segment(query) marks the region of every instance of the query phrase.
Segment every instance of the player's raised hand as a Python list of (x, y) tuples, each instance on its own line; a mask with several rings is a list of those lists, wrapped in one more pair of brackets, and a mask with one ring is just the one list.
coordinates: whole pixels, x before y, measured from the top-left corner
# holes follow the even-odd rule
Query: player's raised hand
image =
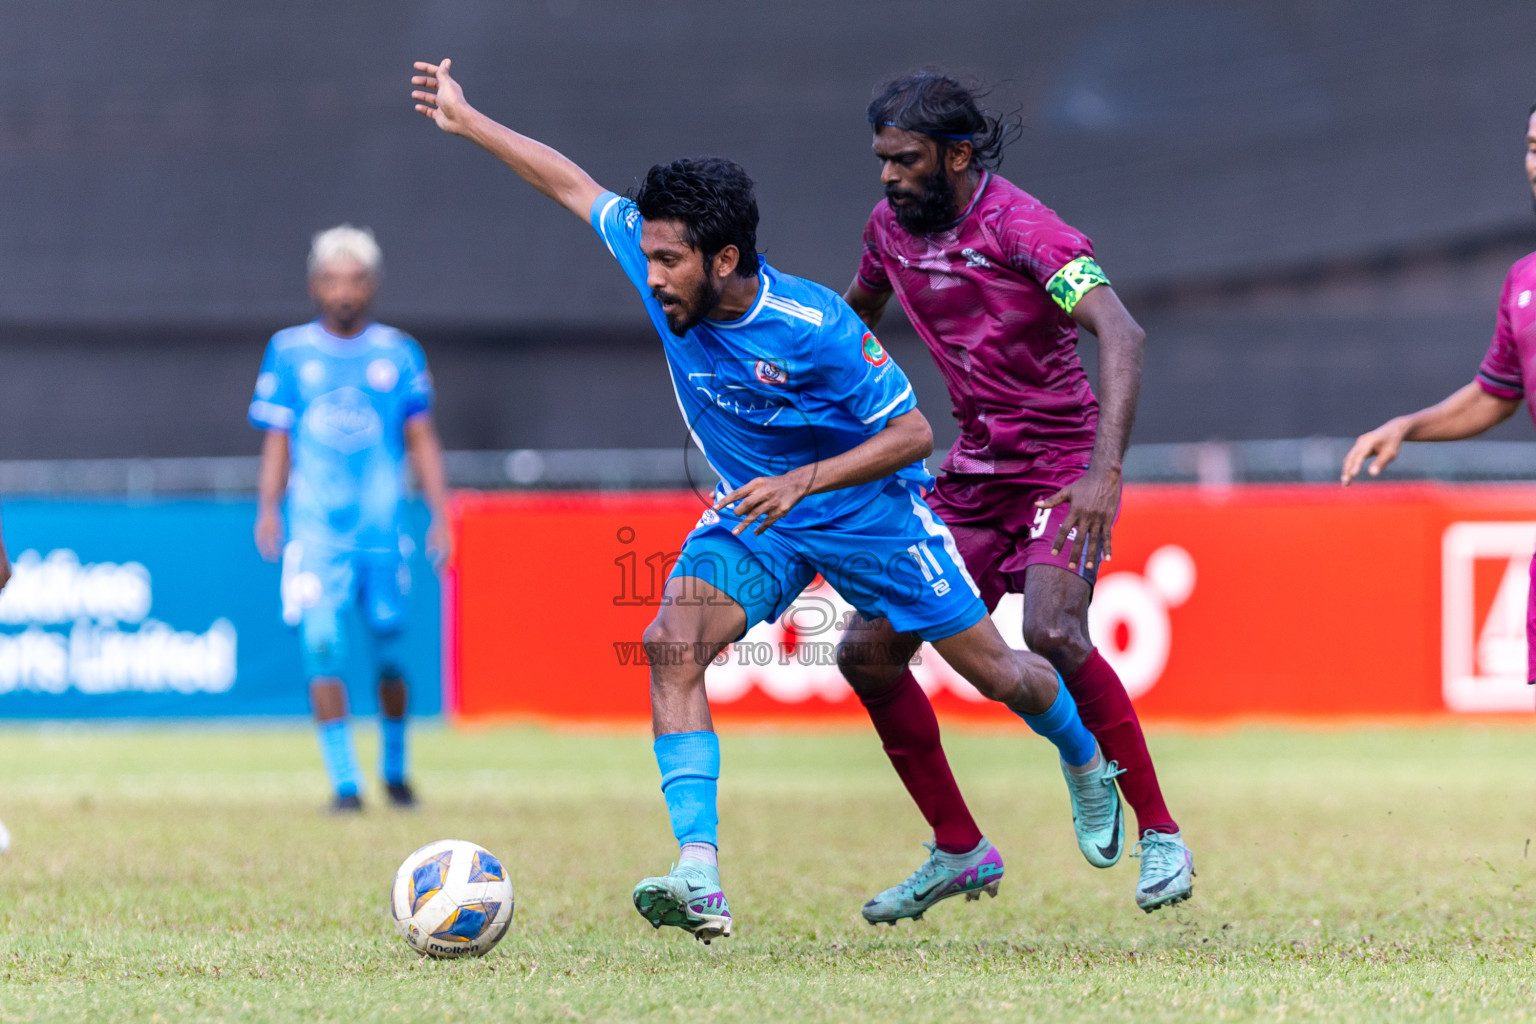
[[(1376, 429), (1360, 436), (1345, 457), (1341, 477), (1342, 486), (1347, 486), (1364, 470), (1370, 477), (1378, 476), (1385, 467), (1397, 457), (1406, 435), (1406, 428), (1396, 419)], [(1368, 468), (1364, 467), (1368, 459), (1372, 460)]]
[(1048, 509), (1069, 503), (1069, 513), (1052, 542), (1053, 557), (1070, 545), (1069, 568), (1076, 570), (1080, 564), (1086, 569), (1094, 568), (1096, 561), (1108, 561), (1111, 553), (1111, 533), (1119, 509), (1121, 493), (1121, 478), (1119, 472), (1106, 472), (1091, 466), (1085, 475), (1047, 498), (1036, 502), (1036, 508)]
[(451, 75), (451, 59), (444, 59), (440, 64), (418, 61), (413, 65), (418, 74), (412, 77), (412, 97), (417, 111), (432, 120), (443, 130), (453, 134), (463, 134), (467, 114), (472, 110), (465, 100), (461, 88)]

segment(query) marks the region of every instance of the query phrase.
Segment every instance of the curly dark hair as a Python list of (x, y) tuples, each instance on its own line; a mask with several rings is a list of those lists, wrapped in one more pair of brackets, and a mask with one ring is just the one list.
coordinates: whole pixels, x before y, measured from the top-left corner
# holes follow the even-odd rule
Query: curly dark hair
[(930, 68), (910, 73), (885, 83), (877, 88), (866, 112), (868, 122), (875, 132), (886, 125), (935, 138), (942, 152), (955, 142), (970, 141), (973, 147), (972, 164), (992, 170), (1001, 165), (1004, 149), (1023, 133), (1022, 119), (1017, 110), (1004, 115), (994, 115), (978, 106), (988, 93), (974, 85), (969, 87), (941, 71)]
[(753, 181), (737, 163), (721, 158), (679, 159), (669, 164), (653, 166), (633, 196), (642, 217), (648, 220), (676, 220), (682, 223), (687, 243), (702, 254), (706, 268), (712, 266), (715, 257), (727, 246), (735, 246), (740, 254), (734, 273), (747, 279), (757, 274), (756, 228), (759, 218)]

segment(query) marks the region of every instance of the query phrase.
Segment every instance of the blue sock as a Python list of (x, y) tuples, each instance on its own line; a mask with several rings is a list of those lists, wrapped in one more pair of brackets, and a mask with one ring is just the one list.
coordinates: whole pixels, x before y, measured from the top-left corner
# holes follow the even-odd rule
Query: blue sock
[(1096, 740), (1081, 722), (1076, 703), (1058, 675), (1059, 687), (1057, 696), (1051, 707), (1041, 714), (1032, 715), (1016, 712), (1033, 731), (1047, 739), (1056, 746), (1062, 759), (1070, 766), (1079, 767), (1091, 761), (1096, 749)]
[(359, 791), (360, 777), (347, 719), (344, 718), (316, 724), (322, 758), (327, 773), (337, 796), (344, 797), (357, 795)]
[(718, 736), (710, 730), (660, 735), (654, 742), (654, 751), (662, 779), (662, 786), (674, 834), (680, 845), (696, 842), (718, 847), (717, 834), (718, 818), (716, 806), (717, 782), (720, 771), (720, 754)]
[(381, 773), (385, 782), (392, 785), (401, 784), (406, 781), (406, 718), (381, 717)]

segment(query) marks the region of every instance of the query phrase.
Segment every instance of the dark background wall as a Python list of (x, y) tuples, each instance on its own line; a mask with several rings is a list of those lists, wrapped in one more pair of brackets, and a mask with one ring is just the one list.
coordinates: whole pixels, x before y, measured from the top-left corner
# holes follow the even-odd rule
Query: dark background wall
[[(651, 163), (684, 154), (727, 153), (759, 179), (763, 247), (780, 267), (841, 288), (855, 269), (860, 228), (879, 192), (861, 111), (876, 80), (930, 62), (975, 74), (994, 85), (993, 104), (1019, 108), (1029, 126), (1003, 170), (1094, 237), (1103, 263), (1149, 332), (1148, 374), (1137, 438), (1143, 441), (1355, 433), (1395, 410), (1434, 399), (1469, 379), (1489, 335), (1502, 270), (1536, 243), (1529, 188), (1521, 178), (1522, 127), (1535, 90), (1536, 5), (1490, 0), (1468, 9), (1438, 2), (1108, 2), (1084, 8), (1030, 1), (719, 4), (588, 0), (222, 4), (0, 0), (7, 105), (0, 106), (0, 458), (225, 453), (253, 448), (242, 414), (265, 336), (308, 315), (302, 263), (311, 232), (344, 220), (374, 226), (386, 250), (387, 278), (378, 313), (421, 337), (440, 381), (444, 438), (454, 448), (670, 445), (681, 437), (663, 366), (628, 286), (590, 232), (468, 144), (442, 135), (409, 108), (409, 61), (450, 55), (473, 103), (576, 157), (603, 183), (623, 190)], [(881, 332), (914, 377), (932, 419), (943, 419), (944, 394), (917, 341), (897, 321)]]

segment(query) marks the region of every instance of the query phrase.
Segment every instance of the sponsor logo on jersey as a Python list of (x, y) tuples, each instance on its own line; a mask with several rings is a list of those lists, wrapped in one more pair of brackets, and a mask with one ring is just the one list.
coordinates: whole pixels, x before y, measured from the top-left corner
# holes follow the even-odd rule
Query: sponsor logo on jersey
[(966, 259), (968, 266), (974, 268), (990, 268), (992, 265), (988, 259), (973, 248), (966, 248), (962, 250), (962, 254)]
[(882, 366), (888, 361), (889, 355), (872, 332), (865, 332), (862, 339), (863, 353), (866, 361), (875, 366)]
[(1518, 296), (1517, 305), (1521, 308), (1527, 307), (1530, 303), (1532, 296), (1532, 290), (1525, 290)]
[(256, 386), (256, 394), (262, 399), (270, 399), (275, 395), (279, 382), (276, 374), (270, 371), (259, 374)]
[(319, 442), (346, 454), (357, 452), (378, 443), (382, 438), (382, 420), (365, 394), (354, 387), (342, 387), (323, 396), (313, 402), (304, 416), (312, 436)]
[(398, 370), (392, 361), (384, 358), (379, 358), (370, 362), (365, 371), (365, 376), (370, 386), (380, 392), (389, 392), (395, 387), (399, 376)]
[(755, 374), (758, 380), (766, 384), (777, 386), (781, 386), (787, 383), (787, 371), (775, 364), (762, 360), (757, 360), (755, 368)]

